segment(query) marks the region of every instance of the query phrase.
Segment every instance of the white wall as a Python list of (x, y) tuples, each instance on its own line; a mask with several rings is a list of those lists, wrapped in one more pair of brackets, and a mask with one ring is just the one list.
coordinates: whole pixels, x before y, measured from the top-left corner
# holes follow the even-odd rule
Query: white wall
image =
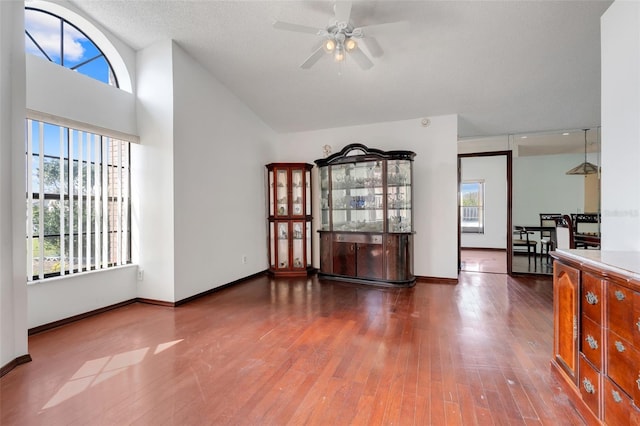
[(460, 139), (458, 142), (458, 154), (468, 154), (484, 152), (506, 151), (511, 150), (512, 145), (510, 141), (509, 135), (501, 135), (492, 137), (472, 138)]
[(138, 283), (138, 297), (171, 302), (175, 301), (174, 248), (174, 150), (173, 67), (173, 43), (168, 40), (157, 43), (138, 52), (137, 111), (140, 145), (134, 145), (131, 152), (132, 206), (132, 246), (133, 262), (138, 263), (144, 271), (144, 280)]
[(601, 18), (602, 86), (602, 175), (601, 183), (602, 195), (602, 250), (640, 250), (640, 60), (640, 2), (615, 1)]
[(513, 192), (512, 225), (540, 225), (539, 213), (557, 213), (566, 214), (583, 212), (584, 206), (584, 176), (577, 176), (566, 175), (566, 171), (576, 166), (584, 161), (584, 154), (562, 154), (556, 155), (513, 157)]
[[(268, 265), (265, 198), (266, 186), (264, 182), (265, 165), (272, 160), (276, 134), (268, 127), (232, 93), (175, 43), (173, 47), (174, 121), (174, 147), (175, 259), (175, 299), (179, 300), (267, 269)], [(247, 256), (247, 264), (241, 263), (242, 256)]]
[[(457, 115), (431, 117), (431, 126), (421, 127), (420, 119), (416, 119), (295, 133), (283, 135), (276, 153), (279, 161), (311, 162), (323, 156), (323, 146), (329, 144), (335, 154), (348, 144), (358, 142), (370, 147), (385, 150), (408, 150), (416, 152), (414, 167), (414, 227), (415, 231), (414, 272), (419, 276), (457, 279)], [(314, 265), (319, 266), (319, 246), (317, 232), (314, 236)], [(313, 230), (319, 229), (319, 205), (315, 202)], [(317, 175), (313, 183), (315, 201), (318, 197), (319, 185)]]
[(507, 216), (507, 155), (498, 156), (465, 157), (461, 158), (461, 177), (463, 181), (472, 180), (483, 180), (485, 185), (484, 201), (485, 219), (485, 224), (484, 234), (477, 234), (465, 233), (461, 234), (461, 248), (491, 248), (506, 249)]
[(89, 124), (99, 127), (117, 131), (132, 135), (137, 135), (135, 103), (134, 95), (81, 74), (33, 55), (26, 55), (27, 61), (27, 107), (32, 110)]
[(100, 271), (88, 272), (34, 283), (29, 285), (28, 321), (30, 328), (51, 323), (56, 321), (136, 298), (136, 289), (135, 284), (137, 267), (133, 264)]
[(25, 190), (24, 177), (25, 173), (24, 150), (25, 72), (23, 2), (0, 2), (0, 194), (0, 245), (0, 368), (28, 352), (27, 343), (27, 302), (26, 279), (26, 256), (24, 244), (25, 212), (26, 202), (24, 196)]

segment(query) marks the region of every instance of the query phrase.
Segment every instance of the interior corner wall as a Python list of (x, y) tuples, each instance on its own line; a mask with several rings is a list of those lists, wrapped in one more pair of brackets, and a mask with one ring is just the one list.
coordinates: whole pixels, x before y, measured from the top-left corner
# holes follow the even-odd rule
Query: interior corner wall
[(138, 297), (168, 302), (175, 302), (174, 251), (174, 140), (173, 75), (172, 40), (159, 42), (139, 51), (137, 55), (137, 115), (140, 144), (132, 144), (131, 152), (132, 253), (134, 262), (144, 271), (143, 280), (138, 282)]
[(602, 92), (602, 176), (601, 180), (602, 214), (602, 250), (640, 250), (640, 119), (640, 38), (640, 2), (617, 1), (612, 4), (601, 18)]
[[(357, 142), (372, 148), (387, 150), (411, 150), (417, 154), (414, 161), (414, 214), (414, 271), (417, 276), (457, 279), (458, 273), (457, 265), (458, 249), (457, 226), (457, 115), (430, 117), (432, 123), (427, 127), (422, 127), (421, 118), (398, 121), (294, 133), (281, 135), (282, 141), (277, 150), (279, 161), (312, 162), (323, 156), (323, 145), (329, 145), (334, 153), (339, 151), (346, 145)], [(314, 266), (319, 266), (319, 244), (317, 234), (313, 236)], [(313, 230), (319, 229), (319, 203), (315, 202), (313, 206)], [(313, 183), (313, 201), (319, 198), (319, 185), (317, 177)], [(317, 176), (317, 167), (314, 167), (314, 176)]]
[(181, 300), (191, 296), (265, 270), (268, 266), (267, 239), (266, 233), (265, 166), (269, 161), (276, 136), (275, 132), (268, 127), (243, 103), (192, 57), (177, 44), (173, 43), (174, 134), (174, 154), (173, 158), (175, 219), (175, 271), (176, 299)]
[(25, 205), (24, 190), (24, 119), (26, 98), (25, 91), (24, 18), (22, 2), (0, 2), (0, 197), (3, 201), (0, 205), (0, 367), (5, 366), (19, 357), (28, 353), (27, 336), (26, 254), (24, 247), (24, 217)]
[(461, 233), (461, 248), (487, 248), (506, 249), (507, 213), (507, 155), (467, 157), (461, 158), (461, 181), (476, 180), (484, 181), (484, 233)]

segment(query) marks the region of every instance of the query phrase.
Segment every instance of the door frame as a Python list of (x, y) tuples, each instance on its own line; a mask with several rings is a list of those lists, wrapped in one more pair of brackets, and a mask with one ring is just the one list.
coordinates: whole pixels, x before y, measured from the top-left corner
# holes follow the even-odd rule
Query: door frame
[(512, 163), (513, 155), (511, 150), (506, 150), (502, 151), (496, 151), (458, 154), (458, 169), (457, 178), (458, 182), (457, 189), (457, 225), (458, 247), (458, 274), (461, 270), (461, 225), (460, 202), (461, 196), (460, 191), (462, 167), (462, 158), (475, 157), (505, 156), (506, 164), (507, 202), (507, 225), (506, 233), (507, 239), (506, 243), (507, 267), (507, 275), (512, 276), (512, 231)]

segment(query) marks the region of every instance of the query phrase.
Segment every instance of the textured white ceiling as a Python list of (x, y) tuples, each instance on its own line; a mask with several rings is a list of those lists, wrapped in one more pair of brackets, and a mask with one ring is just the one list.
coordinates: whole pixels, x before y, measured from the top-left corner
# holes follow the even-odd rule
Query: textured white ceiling
[(457, 113), (460, 117), (459, 137), (469, 137), (588, 127), (600, 125), (600, 17), (612, 1), (375, 1), (353, 2), (352, 21), (357, 26), (407, 20), (410, 26), (401, 32), (375, 34), (385, 52), (382, 57), (372, 59), (375, 65), (365, 72), (350, 60), (341, 66), (324, 57), (308, 71), (298, 67), (312, 52), (318, 36), (272, 29), (272, 22), (277, 20), (324, 28), (333, 15), (332, 1), (154, 1), (74, 0), (74, 4), (136, 50), (160, 40), (173, 39), (229, 88), (277, 132), (301, 131)]

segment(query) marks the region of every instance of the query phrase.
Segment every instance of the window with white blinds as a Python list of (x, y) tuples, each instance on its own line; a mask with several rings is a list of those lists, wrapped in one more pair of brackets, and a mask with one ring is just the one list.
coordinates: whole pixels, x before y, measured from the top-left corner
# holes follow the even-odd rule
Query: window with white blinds
[(27, 216), (26, 232), (27, 242), (27, 275), (30, 281), (72, 274), (84, 271), (97, 270), (130, 263), (131, 259), (130, 245), (130, 142), (124, 140), (28, 118), (26, 122)]

